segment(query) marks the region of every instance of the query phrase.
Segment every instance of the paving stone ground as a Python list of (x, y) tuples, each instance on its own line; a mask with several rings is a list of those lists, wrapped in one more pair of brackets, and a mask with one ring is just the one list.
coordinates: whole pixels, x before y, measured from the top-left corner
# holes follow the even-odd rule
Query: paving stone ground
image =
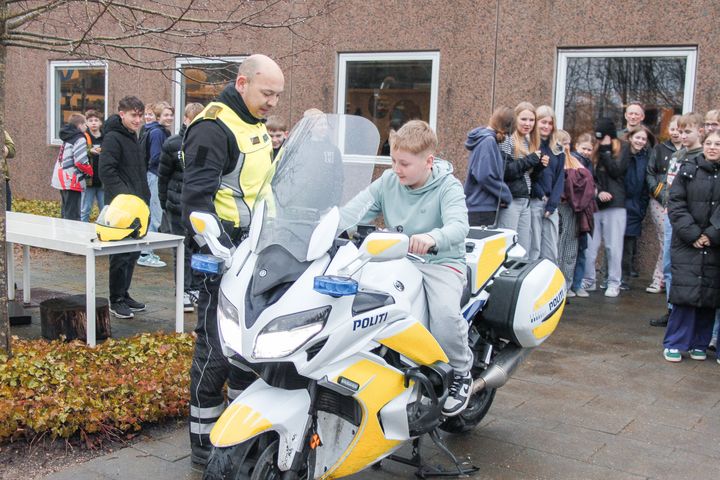
[[(467, 435), (445, 437), (447, 444), (457, 456), (481, 468), (474, 479), (716, 479), (720, 457), (720, 367), (713, 358), (701, 362), (685, 359), (679, 364), (670, 364), (661, 357), (662, 329), (647, 326), (648, 319), (663, 313), (663, 296), (644, 293), (648, 278), (634, 280), (631, 290), (612, 300), (597, 292), (588, 299), (572, 299), (555, 334), (529, 357), (509, 383), (498, 392), (493, 407), (481, 426)], [(188, 455), (187, 424), (181, 421), (175, 427), (126, 448), (47, 476), (53, 480), (118, 479), (199, 480), (202, 474), (192, 469)], [(171, 268), (155, 269), (137, 267), (132, 295), (148, 304), (148, 311), (132, 321), (113, 320), (113, 336), (126, 336), (138, 331), (173, 330), (173, 281)], [(33, 286), (70, 293), (84, 292), (84, 259), (60, 254), (33, 253)], [(412, 468), (386, 461), (379, 471), (370, 470), (350, 477), (355, 480), (413, 478)], [(107, 296), (107, 259), (98, 261), (97, 295)], [(14, 335), (39, 336), (39, 321), (35, 311), (32, 326), (13, 328)], [(447, 462), (435, 447), (422, 449), (430, 463)], [(185, 329), (190, 332), (195, 322), (194, 314), (185, 314)], [(163, 259), (172, 262), (169, 252), (160, 252)]]

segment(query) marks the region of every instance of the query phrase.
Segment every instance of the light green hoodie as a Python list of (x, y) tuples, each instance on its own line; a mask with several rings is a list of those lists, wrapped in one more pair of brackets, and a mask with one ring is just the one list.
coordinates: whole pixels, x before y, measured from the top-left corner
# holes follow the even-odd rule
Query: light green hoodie
[(390, 169), (386, 170), (382, 176), (346, 204), (341, 210), (341, 230), (346, 230), (360, 223), (369, 223), (379, 215), (383, 214), (385, 225), (390, 228), (403, 227), (403, 233), (408, 235), (428, 233), (435, 240), (439, 254), (424, 256), (428, 263), (452, 266), (465, 273), (465, 238), (469, 231), (468, 216), (463, 188), (460, 182), (452, 175), (453, 167), (449, 162), (435, 158), (431, 175), (425, 185), (416, 189), (411, 189), (399, 182), (396, 174)]

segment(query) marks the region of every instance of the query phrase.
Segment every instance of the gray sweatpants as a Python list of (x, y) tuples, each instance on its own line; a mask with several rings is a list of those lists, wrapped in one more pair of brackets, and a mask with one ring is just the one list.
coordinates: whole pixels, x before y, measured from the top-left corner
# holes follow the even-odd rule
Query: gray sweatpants
[(531, 228), (530, 209), (530, 200), (527, 198), (513, 198), (512, 202), (505, 208), (500, 209), (498, 218), (497, 227), (511, 229), (517, 232), (518, 236), (518, 242), (529, 254), (531, 245), (530, 228)]
[(556, 209), (552, 214), (547, 217), (544, 216), (545, 212), (546, 200), (532, 199), (530, 202), (530, 215), (531, 219), (530, 236), (531, 240), (528, 258), (532, 261), (542, 258), (546, 258), (556, 264), (558, 259), (559, 221), (559, 215)]
[(473, 359), (472, 353), (468, 345), (468, 323), (460, 312), (460, 304), (462, 293), (466, 280), (466, 276), (446, 266), (431, 264), (416, 264), (423, 276), (423, 283), (428, 306), (430, 331), (448, 357), (450, 366), (458, 373), (465, 373), (470, 371)]
[(594, 230), (586, 251), (586, 267), (584, 283), (589, 286), (596, 282), (596, 259), (601, 242), (604, 242), (608, 259), (608, 273), (607, 286), (619, 287), (621, 282), (623, 246), (626, 221), (626, 209), (617, 207), (600, 210), (594, 214)]

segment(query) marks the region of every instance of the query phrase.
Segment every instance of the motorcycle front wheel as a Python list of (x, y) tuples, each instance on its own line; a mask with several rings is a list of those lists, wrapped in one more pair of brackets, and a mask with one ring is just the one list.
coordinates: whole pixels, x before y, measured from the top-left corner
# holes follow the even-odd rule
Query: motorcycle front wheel
[(203, 480), (250, 480), (258, 459), (259, 451), (262, 447), (259, 444), (259, 439), (255, 438), (239, 444), (229, 447), (213, 447), (203, 474)]
[[(283, 473), (278, 466), (278, 460), (279, 442), (277, 439), (272, 442), (260, 453), (254, 469), (249, 480), (281, 480)], [(298, 480), (307, 480), (312, 476), (306, 463), (305, 469), (298, 474)]]
[(496, 390), (491, 388), (481, 391), (470, 398), (468, 405), (465, 410), (458, 415), (447, 419), (441, 424), (439, 428), (449, 433), (462, 433), (467, 432), (475, 428), (482, 420), (490, 409), (495, 396)]

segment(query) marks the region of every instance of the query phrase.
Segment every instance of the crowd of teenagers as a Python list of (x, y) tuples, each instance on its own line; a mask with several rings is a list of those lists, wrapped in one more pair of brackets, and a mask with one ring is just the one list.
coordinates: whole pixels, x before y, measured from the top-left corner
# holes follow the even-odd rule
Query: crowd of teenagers
[[(464, 187), (470, 225), (514, 229), (529, 261), (546, 258), (558, 265), (566, 278), (568, 297), (584, 298), (601, 289), (606, 297), (616, 297), (629, 287), (628, 277), (637, 277), (636, 260), (643, 221), (649, 210), (659, 245), (651, 282), (645, 290), (652, 294), (666, 293), (668, 312), (649, 323), (666, 328), (663, 353), (666, 361), (679, 362), (686, 351), (691, 359), (704, 360), (708, 349), (716, 349), (720, 314), (720, 256), (720, 128), (720, 110), (672, 116), (658, 138), (643, 123), (645, 116), (643, 105), (632, 101), (625, 110), (626, 129), (618, 130), (610, 118), (597, 119), (594, 130), (571, 137), (569, 133), (557, 128), (553, 108), (521, 102), (513, 109), (505, 106), (495, 109), (487, 125), (469, 131), (465, 145), (469, 151), (468, 170)], [(165, 101), (145, 105), (144, 122), (137, 133), (145, 161), (151, 216), (149, 230), (185, 235), (182, 216), (183, 161), (179, 153), (186, 127), (204, 107), (196, 102), (186, 106), (181, 130), (173, 136), (174, 108)], [(93, 110), (72, 115), (59, 133), (63, 143), (57, 158), (51, 184), (61, 192), (62, 217), (67, 219), (89, 221), (93, 204), (104, 208), (104, 189), (98, 174), (105, 128), (99, 113)], [(266, 124), (275, 156), (288, 135), (288, 126), (280, 116), (270, 116)], [(186, 264), (184, 309), (191, 312), (197, 301), (199, 283)], [(150, 251), (141, 253), (136, 265), (151, 267), (165, 267), (166, 263)], [(15, 151), (9, 147), (3, 160)], [(598, 259), (602, 259), (601, 269), (595, 269)], [(8, 207), (11, 200), (8, 182)], [(185, 257), (189, 263), (190, 249)]]
[[(181, 199), (184, 167), (180, 152), (184, 133), (188, 125), (205, 107), (199, 103), (190, 103), (185, 107), (182, 126), (176, 134), (172, 134), (175, 110), (167, 101), (145, 104), (143, 122), (136, 133), (143, 156), (147, 182), (150, 192), (150, 214), (149, 232), (161, 232), (185, 235), (185, 229), (182, 223), (182, 210)], [(101, 114), (94, 110), (88, 110), (83, 114), (72, 114), (58, 134), (63, 143), (56, 158), (50, 184), (61, 193), (61, 216), (65, 219), (89, 222), (94, 204), (100, 212), (106, 204), (105, 190), (101, 181), (99, 164), (106, 127)], [(190, 249), (186, 253), (184, 309), (191, 312), (197, 303), (199, 280), (193, 276), (189, 264), (190, 258)], [(271, 116), (266, 123), (273, 146), (275, 156), (288, 135), (287, 123), (278, 116)], [(143, 251), (136, 261), (136, 265), (158, 268), (166, 267), (166, 263), (151, 251)], [(3, 164), (7, 170), (6, 158), (14, 157), (15, 149), (9, 135), (5, 132), (7, 154), (3, 153)], [(6, 172), (7, 190), (7, 205), (10, 210), (11, 200), (9, 178)]]
[[(470, 225), (509, 228), (517, 231), (519, 244), (525, 249), (529, 260), (546, 258), (558, 264), (566, 279), (568, 297), (583, 298), (602, 288), (606, 297), (615, 297), (630, 288), (628, 278), (637, 277), (636, 260), (643, 221), (649, 209), (659, 244), (652, 280), (645, 290), (650, 294), (666, 293), (669, 311), (661, 317), (650, 321), (650, 325), (666, 327), (663, 355), (670, 362), (681, 362), (683, 353), (696, 360), (706, 360), (708, 350), (716, 350), (720, 313), (720, 131), (720, 110), (672, 116), (658, 139), (643, 123), (645, 112), (642, 104), (632, 101), (625, 110), (626, 129), (618, 131), (610, 118), (601, 118), (596, 121), (594, 130), (571, 138), (568, 132), (557, 128), (552, 107), (521, 102), (515, 108), (501, 107), (494, 111), (487, 125), (470, 130), (465, 146), (470, 151), (465, 189)], [(599, 276), (596, 262), (600, 257), (603, 265)]]

